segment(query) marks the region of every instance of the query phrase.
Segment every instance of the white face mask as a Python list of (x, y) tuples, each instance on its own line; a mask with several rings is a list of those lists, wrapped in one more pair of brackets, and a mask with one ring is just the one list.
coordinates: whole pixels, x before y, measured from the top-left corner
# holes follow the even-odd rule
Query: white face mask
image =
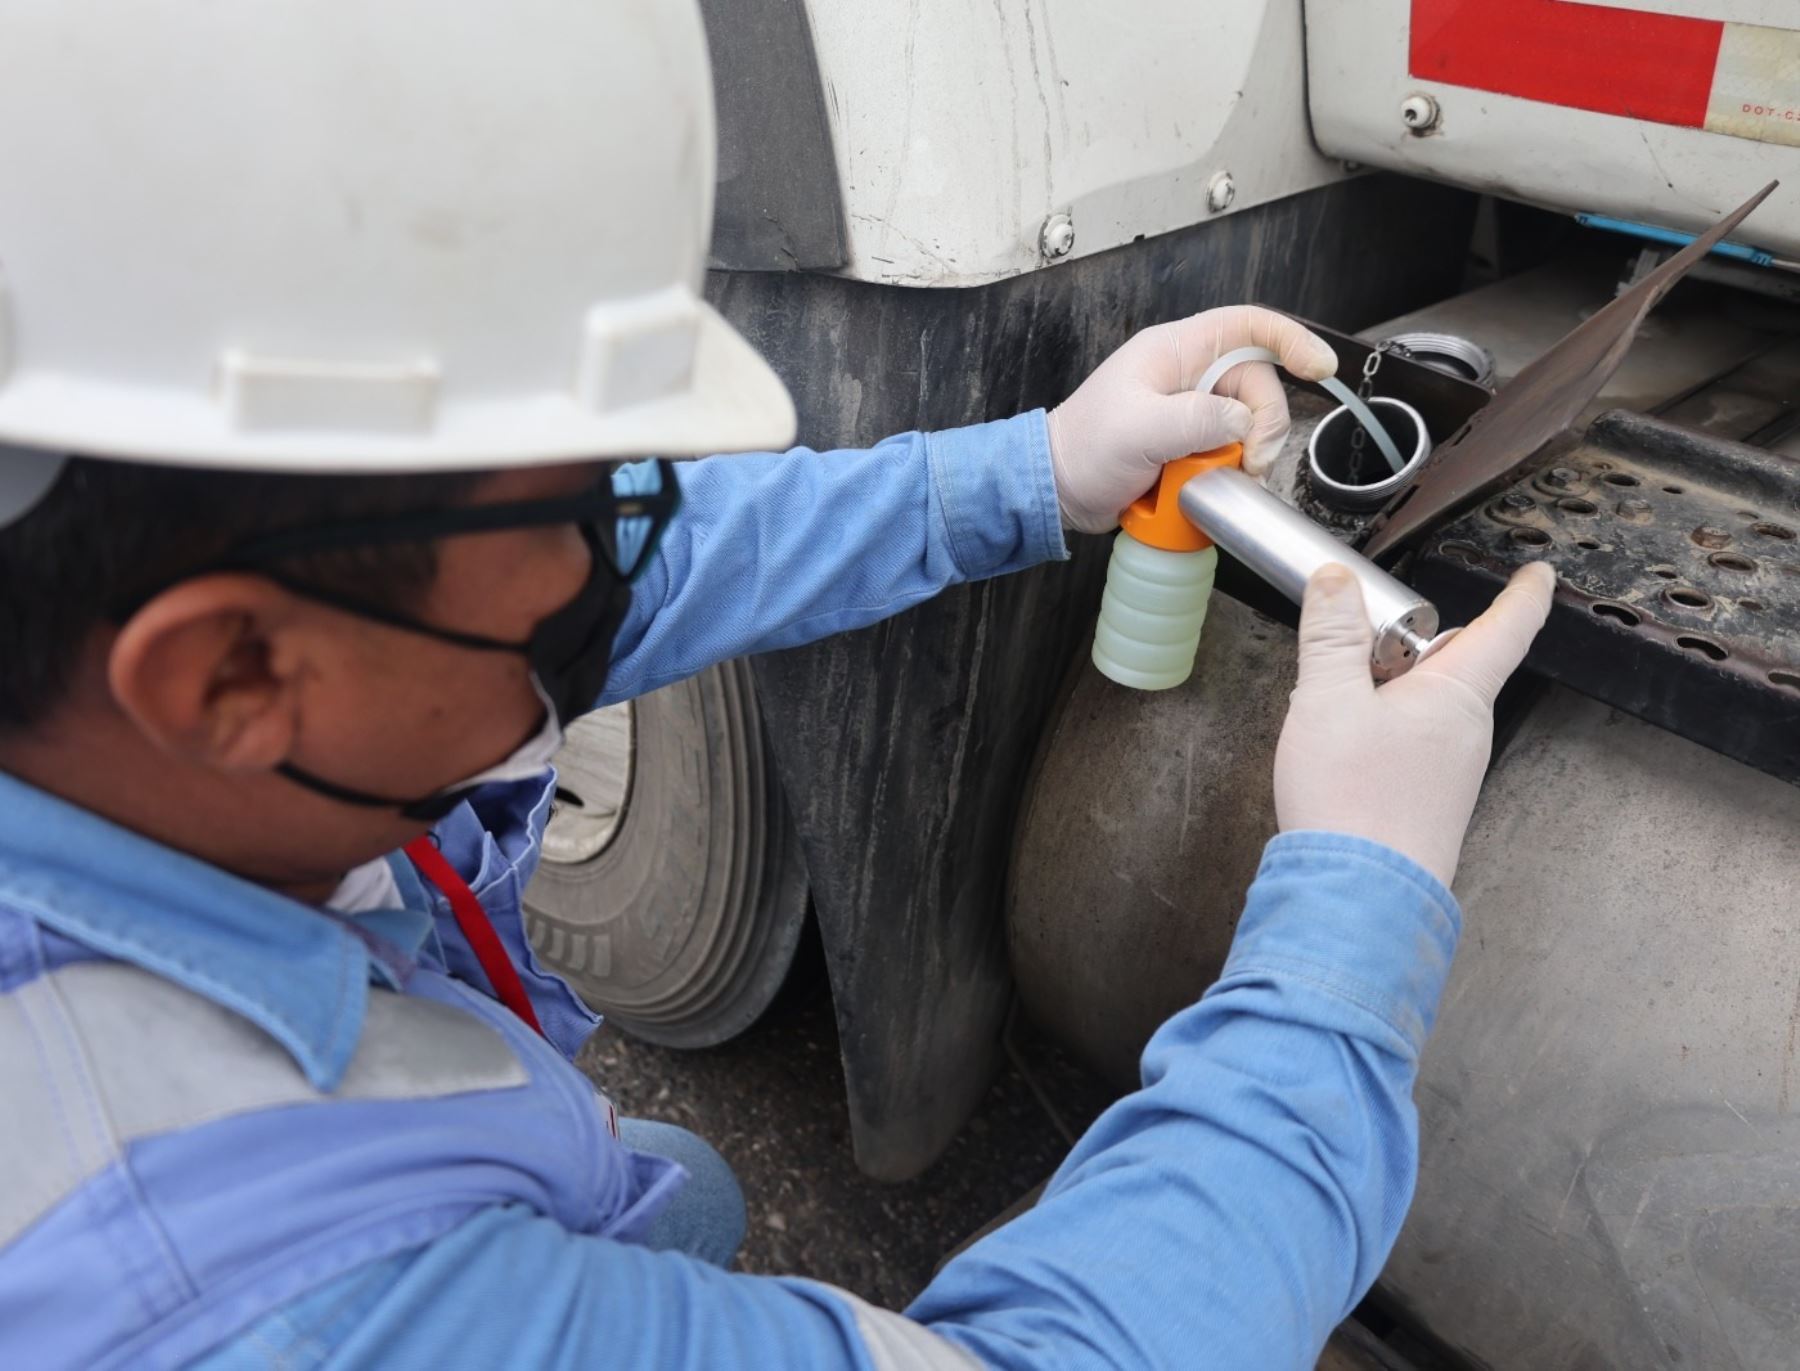
[(436, 794), (440, 796), (459, 795), (485, 785), (514, 782), (536, 778), (548, 769), (563, 745), (565, 734), (557, 713), (547, 694), (533, 672), (532, 686), (544, 709), (544, 724), (534, 736), (500, 762), (465, 780), (441, 788)]

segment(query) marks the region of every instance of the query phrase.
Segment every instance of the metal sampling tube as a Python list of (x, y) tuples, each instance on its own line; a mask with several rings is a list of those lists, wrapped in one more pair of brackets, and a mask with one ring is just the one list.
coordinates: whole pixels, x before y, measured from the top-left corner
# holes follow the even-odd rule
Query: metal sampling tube
[(1319, 568), (1334, 562), (1348, 567), (1359, 580), (1375, 636), (1371, 659), (1374, 678), (1384, 681), (1404, 674), (1432, 649), (1440, 618), (1436, 607), (1384, 570), (1335, 538), (1236, 468), (1220, 467), (1195, 476), (1183, 485), (1178, 499), (1183, 514), (1223, 549), (1298, 605), (1308, 580)]

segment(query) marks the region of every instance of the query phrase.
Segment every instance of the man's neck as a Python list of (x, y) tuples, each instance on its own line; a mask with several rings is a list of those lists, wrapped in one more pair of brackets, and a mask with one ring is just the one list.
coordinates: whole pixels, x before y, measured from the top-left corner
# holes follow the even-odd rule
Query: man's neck
[(133, 729), (127, 737), (101, 719), (64, 716), (24, 734), (0, 739), (0, 771), (143, 837), (304, 903), (321, 906), (332, 897), (348, 871), (400, 844), (344, 833), (342, 823), (315, 824), (317, 840), (307, 843), (302, 825), (307, 816), (294, 813), (304, 799), (284, 794), (288, 786), (277, 777), (238, 779), (196, 772), (150, 749)]

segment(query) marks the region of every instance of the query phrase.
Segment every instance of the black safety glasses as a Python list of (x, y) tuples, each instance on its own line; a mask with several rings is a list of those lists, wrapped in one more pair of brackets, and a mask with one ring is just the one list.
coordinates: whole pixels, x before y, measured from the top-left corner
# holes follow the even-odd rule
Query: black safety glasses
[(286, 530), (249, 540), (210, 562), (209, 570), (259, 570), (295, 557), (382, 544), (430, 542), (453, 536), (570, 524), (584, 529), (594, 551), (623, 583), (633, 583), (649, 565), (682, 500), (672, 461), (658, 458), (605, 473), (590, 488), (574, 495), (537, 500), (459, 506), (440, 510), (335, 522), (327, 526)]

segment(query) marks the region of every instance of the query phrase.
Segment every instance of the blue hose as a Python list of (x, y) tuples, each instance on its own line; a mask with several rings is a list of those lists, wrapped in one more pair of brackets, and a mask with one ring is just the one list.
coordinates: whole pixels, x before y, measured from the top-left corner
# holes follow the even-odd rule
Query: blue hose
[[(1582, 211), (1573, 217), (1583, 226), (1613, 232), (1675, 247), (1684, 247), (1693, 241), (1696, 235), (1655, 225)], [(1747, 262), (1761, 267), (1794, 269), (1794, 265), (1780, 261), (1767, 251), (1732, 242), (1720, 242), (1711, 249), (1711, 255)]]

